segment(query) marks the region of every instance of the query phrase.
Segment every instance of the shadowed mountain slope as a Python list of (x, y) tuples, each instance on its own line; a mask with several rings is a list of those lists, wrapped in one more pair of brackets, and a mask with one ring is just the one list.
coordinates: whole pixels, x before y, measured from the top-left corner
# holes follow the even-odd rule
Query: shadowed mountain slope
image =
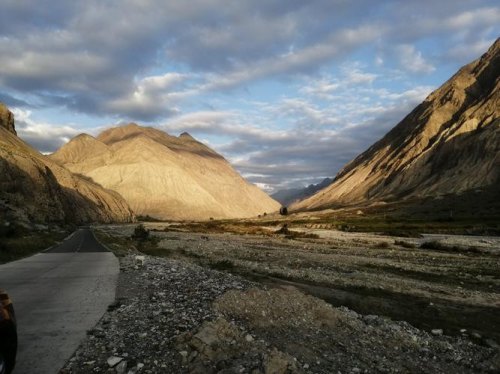
[[(61, 223), (116, 222), (128, 222), (133, 220), (133, 215), (127, 204), (119, 194), (105, 189), (87, 178), (75, 175), (32, 148), (15, 135), (13, 116), (4, 106), (0, 105), (0, 151), (0, 220), (9, 222), (40, 223), (56, 222)], [(7, 112), (11, 115), (3, 115)], [(4, 118), (10, 119), (5, 122)]]
[(186, 133), (178, 137), (171, 136), (157, 129), (130, 124), (125, 126), (108, 129), (95, 138), (88, 135), (79, 135), (49, 157), (72, 171), (86, 175), (107, 188), (117, 191), (126, 199), (136, 213), (162, 219), (244, 218), (278, 210), (280, 205), (259, 189), (242, 178), (224, 158)]
[(429, 96), (384, 137), (344, 167), (337, 175), (333, 183), (313, 196), (292, 206), (297, 210), (321, 209), (331, 207), (361, 204), (374, 201), (395, 201), (411, 198), (438, 197), (451, 194), (457, 195), (472, 190), (479, 190), (497, 183), (500, 176), (500, 39), (498, 39), (482, 57), (460, 69), (455, 75)]

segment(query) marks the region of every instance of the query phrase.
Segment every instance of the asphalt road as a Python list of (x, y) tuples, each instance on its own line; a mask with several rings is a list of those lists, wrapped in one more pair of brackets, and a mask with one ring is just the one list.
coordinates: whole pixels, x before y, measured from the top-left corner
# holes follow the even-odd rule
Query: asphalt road
[(81, 229), (76, 231), (61, 244), (46, 251), (18, 261), (0, 265), (0, 287), (6, 290), (13, 301), (17, 317), (19, 345), (17, 363), (13, 374), (52, 374), (57, 372), (71, 356), (87, 333), (97, 322), (115, 298), (116, 283), (119, 271), (119, 264), (117, 258), (96, 240), (91, 230)]

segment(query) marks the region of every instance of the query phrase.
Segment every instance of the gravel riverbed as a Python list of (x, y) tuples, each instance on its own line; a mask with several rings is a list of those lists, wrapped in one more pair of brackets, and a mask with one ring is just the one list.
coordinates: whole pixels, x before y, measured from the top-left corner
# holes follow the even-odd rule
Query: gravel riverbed
[(191, 263), (168, 258), (145, 256), (144, 264), (137, 263), (134, 252), (120, 258), (121, 271), (118, 284), (116, 302), (111, 306), (94, 329), (88, 331), (87, 337), (60, 373), (253, 373), (311, 373), (414, 372), (441, 373), (500, 372), (500, 354), (497, 348), (486, 347), (475, 344), (466, 337), (447, 337), (438, 328), (431, 333), (419, 330), (404, 322), (395, 322), (383, 317), (359, 314), (344, 307), (336, 308), (320, 299), (305, 294), (292, 287), (280, 287), (270, 288), (231, 274), (210, 269)]

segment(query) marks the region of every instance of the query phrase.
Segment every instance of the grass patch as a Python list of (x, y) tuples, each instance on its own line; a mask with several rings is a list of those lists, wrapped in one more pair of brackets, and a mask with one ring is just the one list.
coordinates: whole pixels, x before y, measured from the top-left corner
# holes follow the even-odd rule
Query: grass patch
[(456, 252), (477, 253), (483, 253), (479, 248), (471, 246), (467, 247), (462, 247), (455, 245), (448, 245), (438, 241), (433, 241), (427, 241), (421, 244), (420, 247), (422, 249), (426, 249), (439, 251), (452, 252)]
[(57, 231), (50, 231), (32, 232), (25, 230), (27, 231), (21, 231), (9, 236), (0, 236), (0, 263), (4, 263), (17, 260), (26, 257), (30, 256), (61, 242), (69, 234), (69, 230)]
[(232, 261), (225, 259), (224, 260), (220, 260), (215, 262), (212, 262), (208, 265), (212, 268), (216, 270), (223, 271), (229, 271), (234, 269), (236, 267), (235, 266)]

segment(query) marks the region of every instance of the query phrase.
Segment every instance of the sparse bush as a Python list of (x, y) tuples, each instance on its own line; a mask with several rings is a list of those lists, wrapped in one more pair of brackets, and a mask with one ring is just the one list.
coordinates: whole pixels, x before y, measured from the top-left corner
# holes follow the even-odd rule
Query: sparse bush
[(286, 235), (290, 233), (290, 231), (288, 229), (288, 224), (286, 223), (284, 224), (283, 224), (281, 228), (274, 232), (277, 234), (284, 234)]
[(414, 248), (417, 246), (414, 244), (409, 242), (398, 240), (397, 240), (393, 243), (396, 245), (398, 245), (405, 248)]
[(434, 241), (429, 241), (423, 242), (420, 246), (421, 249), (440, 250), (456, 250), (457, 248), (458, 247), (453, 247), (447, 246), (444, 244), (436, 240), (432, 240)]
[(135, 227), (134, 232), (132, 236), (132, 239), (143, 241), (147, 240), (149, 237), (149, 230), (147, 230), (143, 224), (139, 224), (139, 225)]
[(234, 265), (232, 261), (225, 259), (224, 260), (220, 260), (210, 264), (210, 265), (213, 269), (220, 270), (230, 270), (234, 268)]
[(427, 249), (439, 251), (456, 252), (480, 253), (482, 252), (479, 248), (472, 246), (466, 247), (462, 247), (455, 245), (447, 245), (438, 241), (434, 240), (432, 241), (428, 241), (421, 244), (420, 247), (422, 249)]
[(380, 242), (375, 245), (374, 248), (383, 249), (391, 247), (389, 243), (384, 241), (385, 242)]

